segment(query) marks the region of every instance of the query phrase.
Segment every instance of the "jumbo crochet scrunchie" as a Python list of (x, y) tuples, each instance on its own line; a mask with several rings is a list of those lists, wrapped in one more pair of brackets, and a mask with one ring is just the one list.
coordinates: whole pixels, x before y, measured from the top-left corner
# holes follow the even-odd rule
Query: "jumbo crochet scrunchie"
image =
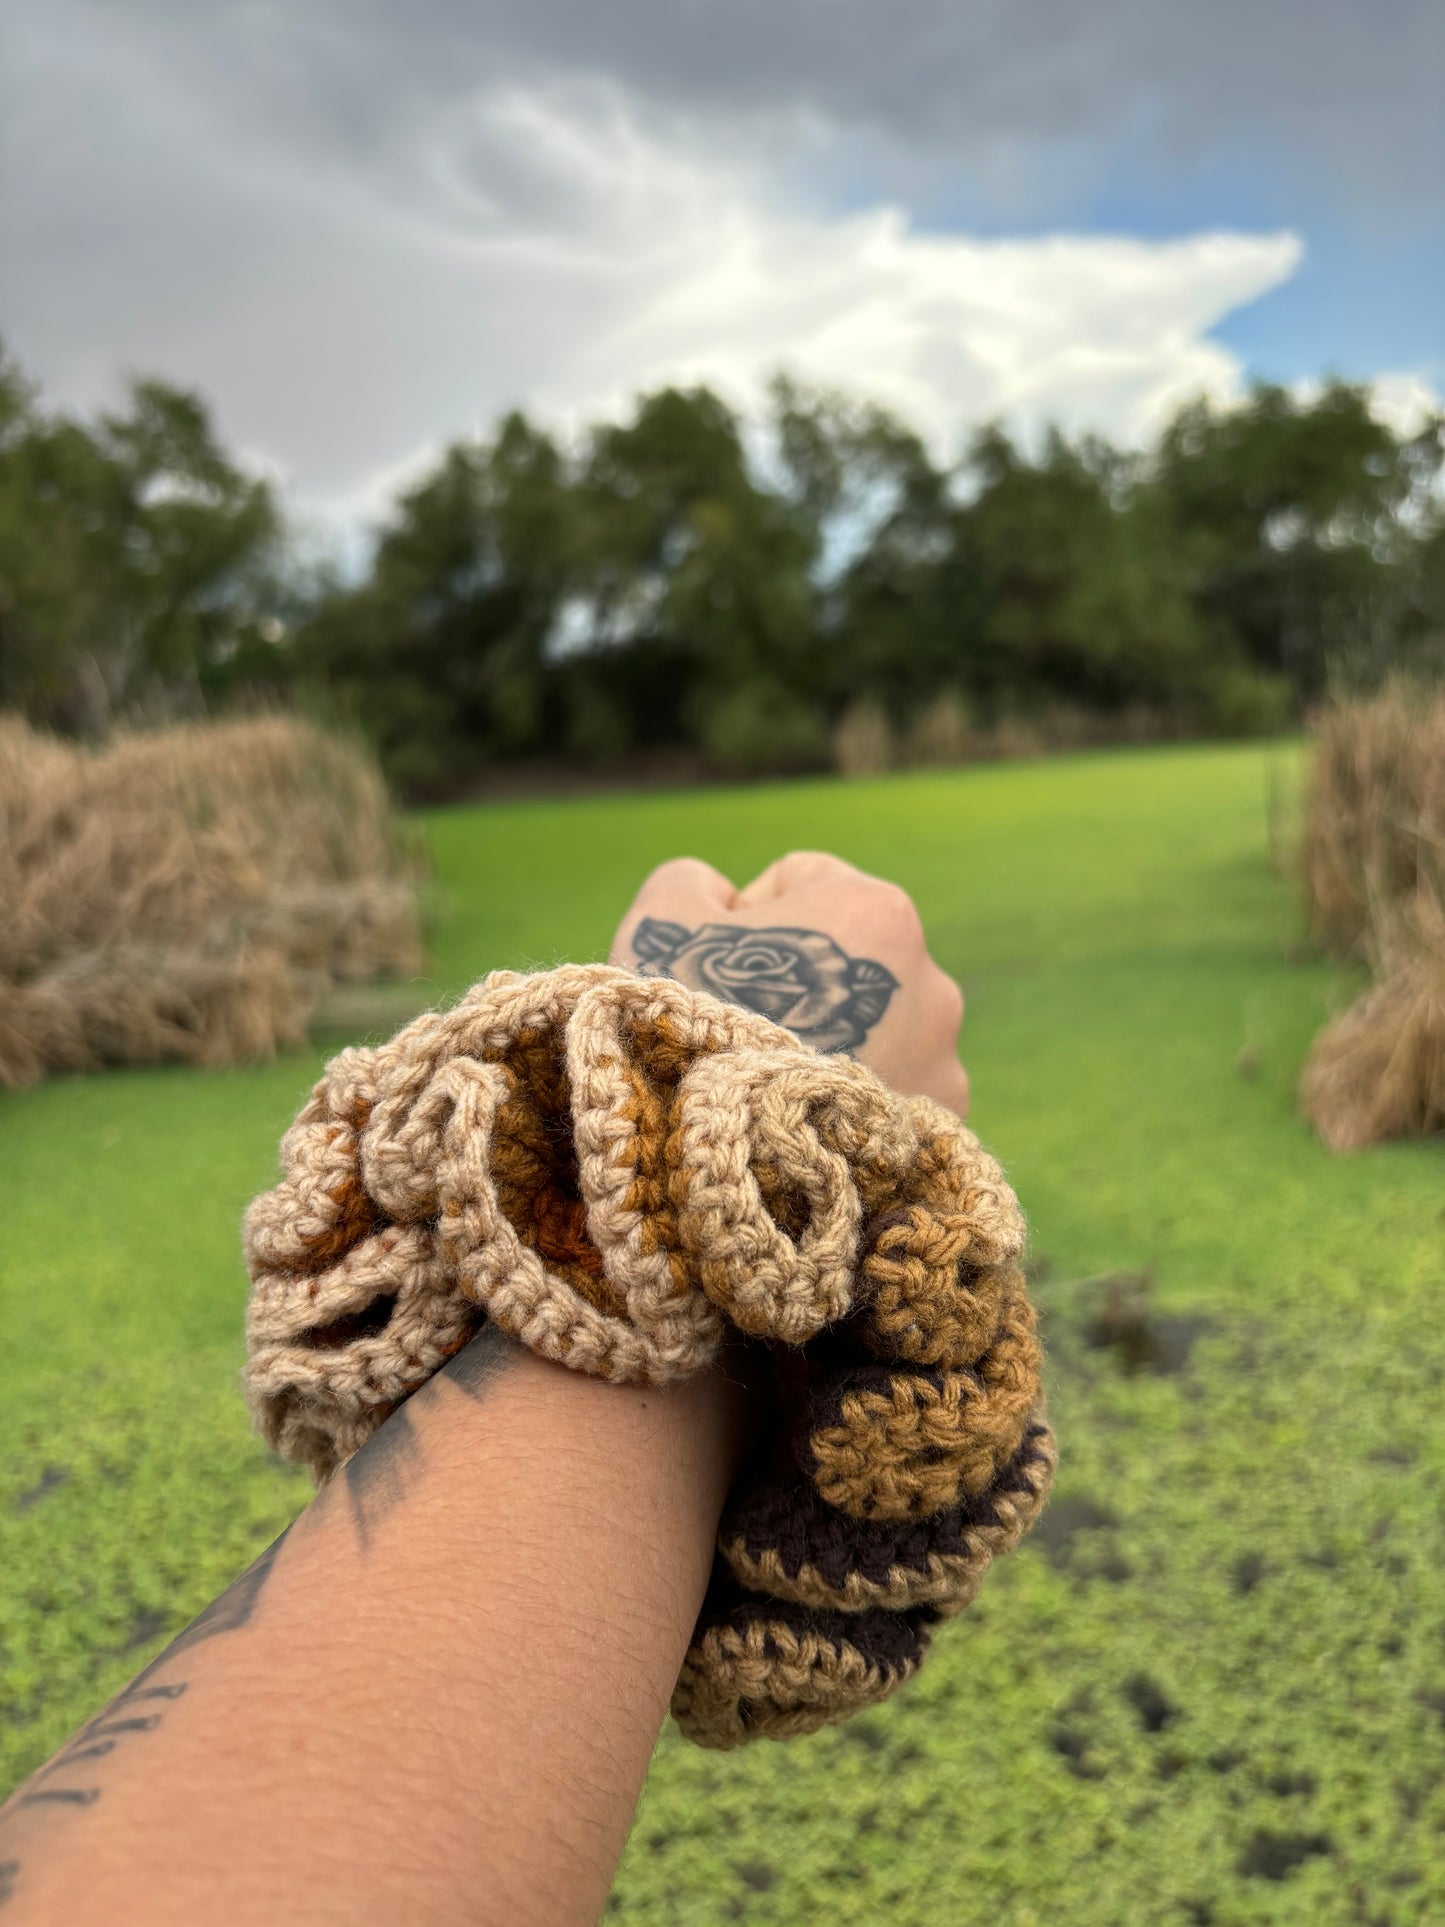
[(685, 1734), (711, 1747), (802, 1733), (880, 1700), (918, 1669), (933, 1625), (970, 1603), (991, 1560), (1017, 1543), (1044, 1504), (1056, 1458), (1040, 1392), (1040, 1351), (1020, 1269), (1023, 1219), (998, 1166), (954, 1115), (926, 1098), (897, 1095), (850, 1058), (817, 1056), (767, 1018), (673, 982), (605, 966), (567, 966), (542, 974), (493, 973), (451, 1010), (421, 1017), (380, 1048), (349, 1048), (335, 1057), (282, 1142), (283, 1181), (247, 1212), (249, 1398), (259, 1427), (278, 1452), (325, 1480), (488, 1319), (543, 1356), (608, 1380), (663, 1382), (706, 1369), (732, 1327), (766, 1344), (777, 1393), (765, 1441), (728, 1497), (713, 1580), (672, 1700)]

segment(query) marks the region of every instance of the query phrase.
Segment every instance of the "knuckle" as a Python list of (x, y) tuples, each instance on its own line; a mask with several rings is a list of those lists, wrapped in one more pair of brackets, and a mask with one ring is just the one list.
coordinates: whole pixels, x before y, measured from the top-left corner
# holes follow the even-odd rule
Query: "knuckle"
[(891, 882), (879, 880), (871, 887), (876, 907), (875, 914), (886, 921), (896, 934), (921, 941), (923, 930), (922, 920), (913, 899), (903, 887)]
[(779, 860), (778, 871), (780, 881), (787, 883), (806, 881), (825, 881), (833, 878), (856, 874), (853, 866), (837, 856), (827, 852), (806, 849), (790, 851)]
[(939, 1000), (941, 1013), (950, 1033), (956, 1033), (962, 1025), (965, 1009), (965, 1000), (963, 992), (956, 980), (939, 969), (938, 974)]
[(697, 858), (682, 856), (669, 859), (658, 865), (646, 876), (638, 892), (639, 896), (655, 894), (693, 882), (708, 867)]

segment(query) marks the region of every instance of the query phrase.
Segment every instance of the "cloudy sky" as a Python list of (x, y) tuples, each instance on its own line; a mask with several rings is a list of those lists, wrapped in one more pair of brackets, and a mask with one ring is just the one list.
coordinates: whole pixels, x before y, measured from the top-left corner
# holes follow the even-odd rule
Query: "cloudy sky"
[(950, 452), (971, 424), (992, 416), (1142, 435), (1186, 395), (1235, 392), (1251, 374), (1304, 382), (1330, 371), (1378, 381), (1385, 408), (1445, 390), (1445, 7), (1431, 0), (756, 0), (9, 0), (0, 48), (0, 333), (54, 396), (86, 407), (113, 397), (126, 370), (154, 371), (207, 392), (231, 441), (282, 475), (299, 501), (329, 520), (364, 518), (438, 444), (517, 403), (564, 424), (624, 404), (641, 385), (706, 378), (746, 407), (775, 368), (886, 398)]

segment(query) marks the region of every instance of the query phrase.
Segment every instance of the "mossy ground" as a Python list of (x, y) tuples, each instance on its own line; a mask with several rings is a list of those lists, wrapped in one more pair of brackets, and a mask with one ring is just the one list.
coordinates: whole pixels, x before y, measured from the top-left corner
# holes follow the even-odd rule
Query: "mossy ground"
[[(1296, 1120), (1294, 1079), (1332, 987), (1324, 967), (1290, 960), (1297, 906), (1266, 860), (1266, 788), (1290, 760), (1254, 749), (1135, 753), (886, 781), (457, 809), (427, 819), (442, 886), (435, 995), (449, 994), (486, 968), (599, 955), (634, 882), (655, 860), (684, 848), (747, 875), (788, 845), (832, 848), (914, 890), (941, 960), (966, 983), (976, 1126), (1006, 1161), (1029, 1211), (1063, 1458), (1055, 1502), (1037, 1539), (995, 1570), (971, 1614), (943, 1634), (921, 1679), (885, 1708), (804, 1742), (715, 1757), (663, 1738), (610, 1908), (635, 1923), (1168, 1923), (1407, 1923), (1445, 1918), (1445, 1320), (1445, 1164), (1438, 1144), (1331, 1159)], [(271, 1179), (276, 1140), (320, 1060), (308, 1057), (229, 1075), (159, 1072), (62, 1082), (0, 1101), (6, 1212), (0, 1235), (0, 1785), (30, 1768), (274, 1534), (305, 1495), (249, 1438), (235, 1386), (243, 1289), (235, 1235), (244, 1200)], [(1153, 1274), (1142, 1326), (1130, 1301), (1109, 1337), (1107, 1273)]]

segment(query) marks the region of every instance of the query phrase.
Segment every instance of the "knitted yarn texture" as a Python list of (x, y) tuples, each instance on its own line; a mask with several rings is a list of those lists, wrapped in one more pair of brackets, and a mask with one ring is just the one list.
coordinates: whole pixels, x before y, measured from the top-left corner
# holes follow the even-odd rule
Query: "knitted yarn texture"
[(817, 1056), (767, 1018), (670, 981), (606, 966), (565, 966), (543, 974), (492, 973), (451, 1010), (421, 1017), (380, 1048), (349, 1048), (334, 1058), (282, 1142), (283, 1181), (247, 1212), (249, 1403), (269, 1443), (323, 1482), (489, 1319), (538, 1354), (606, 1380), (658, 1383), (704, 1371), (733, 1327), (765, 1348), (777, 1393), (764, 1441), (731, 1492), (720, 1528), (714, 1576), (671, 1703), (683, 1733), (709, 1747), (806, 1732), (884, 1698), (919, 1668), (933, 1627), (970, 1603), (991, 1560), (1017, 1543), (1045, 1503), (1056, 1457), (1040, 1391), (1041, 1354), (1020, 1268), (1024, 1222), (1000, 1168), (954, 1115), (926, 1098), (899, 1095), (850, 1058)]

